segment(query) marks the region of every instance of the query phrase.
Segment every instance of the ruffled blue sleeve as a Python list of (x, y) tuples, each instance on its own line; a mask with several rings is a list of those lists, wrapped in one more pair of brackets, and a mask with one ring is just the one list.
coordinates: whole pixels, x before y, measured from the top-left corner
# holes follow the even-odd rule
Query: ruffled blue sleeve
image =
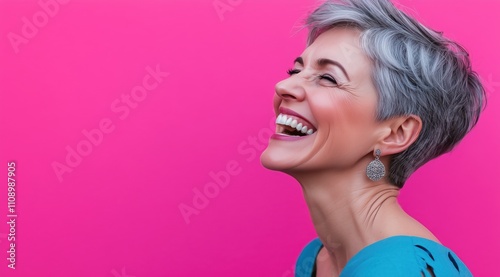
[(363, 277), (372, 276), (399, 277), (403, 276), (408, 277), (472, 277), (471, 273), (462, 261), (448, 248), (436, 242), (423, 238), (407, 236), (395, 236), (381, 241), (365, 248), (353, 257), (348, 263), (340, 275), (342, 277)]
[[(380, 276), (391, 277), (472, 277), (472, 275), (467, 267), (452, 250), (438, 243), (428, 239), (412, 236), (393, 236), (374, 243), (364, 248), (348, 261), (345, 267), (341, 272), (340, 277), (375, 277)], [(316, 258), (322, 246), (323, 246), (319, 238), (315, 238), (305, 246), (296, 262), (295, 271), (295, 277), (310, 277), (315, 276), (315, 266)]]

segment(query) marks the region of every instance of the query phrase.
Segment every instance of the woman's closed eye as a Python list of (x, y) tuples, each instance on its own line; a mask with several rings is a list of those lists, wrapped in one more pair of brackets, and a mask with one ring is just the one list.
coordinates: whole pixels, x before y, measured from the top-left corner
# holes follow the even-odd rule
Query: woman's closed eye
[(296, 69), (288, 69), (287, 72), (287, 74), (291, 76), (292, 75), (296, 74), (300, 72), (300, 70)]
[[(334, 77), (328, 74), (320, 74), (316, 76), (321, 80), (325, 80), (335, 85), (338, 85), (338, 83)], [(300, 70), (296, 69), (288, 69), (287, 72), (288, 75), (291, 76), (295, 74), (301, 73), (300, 72)]]
[(335, 78), (328, 74), (323, 74), (318, 76), (321, 79), (326, 80), (336, 85), (338, 85), (337, 80), (336, 82)]

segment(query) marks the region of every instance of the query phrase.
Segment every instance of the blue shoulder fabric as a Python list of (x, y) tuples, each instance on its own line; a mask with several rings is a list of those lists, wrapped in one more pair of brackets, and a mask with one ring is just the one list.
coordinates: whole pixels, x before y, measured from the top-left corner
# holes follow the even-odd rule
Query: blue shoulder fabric
[(315, 273), (313, 276), (314, 267), (317, 255), (319, 251), (322, 246), (322, 242), (317, 238), (315, 238), (306, 245), (301, 252), (296, 262), (295, 269), (295, 277), (308, 277), (315, 276)]
[[(472, 274), (462, 261), (458, 258), (456, 254), (448, 248), (438, 243), (428, 239), (411, 236), (394, 236), (379, 241), (364, 248), (350, 259), (340, 275), (342, 277), (364, 277), (373, 276), (396, 277), (423, 277), (471, 277)], [(303, 250), (300, 255), (296, 265), (295, 277), (308, 277), (315, 276), (314, 269), (316, 257), (323, 244), (317, 237), (309, 243)]]

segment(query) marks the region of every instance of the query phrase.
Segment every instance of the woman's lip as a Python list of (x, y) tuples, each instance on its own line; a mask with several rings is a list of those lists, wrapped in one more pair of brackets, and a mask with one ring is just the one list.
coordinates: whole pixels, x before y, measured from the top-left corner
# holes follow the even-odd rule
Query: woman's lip
[(279, 112), (285, 114), (292, 115), (300, 118), (309, 124), (314, 127), (315, 130), (317, 130), (317, 127), (314, 125), (308, 120), (301, 115), (294, 111), (290, 109), (283, 107), (279, 107)]
[(294, 136), (286, 135), (278, 133), (275, 133), (269, 138), (273, 139), (287, 141), (294, 141), (303, 139), (314, 135), (314, 133), (310, 135), (304, 136)]

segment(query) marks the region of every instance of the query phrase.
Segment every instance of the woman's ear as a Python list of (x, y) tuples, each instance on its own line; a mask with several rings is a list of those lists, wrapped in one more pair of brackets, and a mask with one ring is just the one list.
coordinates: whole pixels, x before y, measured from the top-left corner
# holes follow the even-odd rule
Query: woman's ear
[(393, 118), (388, 120), (386, 126), (387, 130), (379, 142), (379, 147), (384, 155), (388, 155), (395, 154), (402, 152), (408, 148), (418, 137), (422, 128), (422, 122), (419, 116), (413, 115), (407, 115)]

